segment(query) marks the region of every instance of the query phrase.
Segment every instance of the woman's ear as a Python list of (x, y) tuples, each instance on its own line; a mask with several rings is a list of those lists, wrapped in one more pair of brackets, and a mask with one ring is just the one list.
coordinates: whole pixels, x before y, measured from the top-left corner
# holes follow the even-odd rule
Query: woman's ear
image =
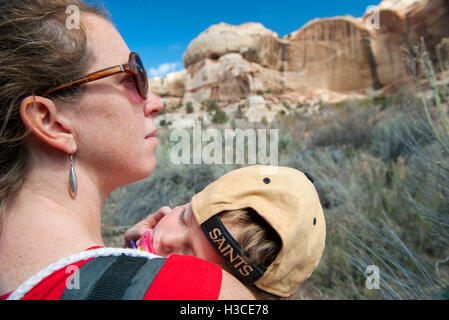
[(72, 129), (67, 124), (54, 103), (50, 100), (39, 96), (28, 96), (22, 102), (20, 108), (20, 112), (22, 120), (26, 127), (30, 129), (34, 136), (53, 147), (69, 154), (75, 153), (77, 148)]

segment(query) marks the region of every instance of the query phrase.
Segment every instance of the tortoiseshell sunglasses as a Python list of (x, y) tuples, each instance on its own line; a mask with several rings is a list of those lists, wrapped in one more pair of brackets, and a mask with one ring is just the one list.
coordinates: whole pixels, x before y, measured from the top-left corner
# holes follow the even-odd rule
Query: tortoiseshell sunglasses
[(145, 101), (148, 97), (148, 80), (146, 72), (141, 59), (139, 55), (135, 52), (131, 52), (129, 56), (129, 60), (127, 64), (123, 64), (116, 66), (100, 70), (89, 74), (81, 78), (59, 86), (52, 89), (46, 91), (42, 96), (42, 98), (58, 90), (72, 86), (74, 86), (94, 81), (117, 74), (124, 72), (132, 74), (138, 93)]

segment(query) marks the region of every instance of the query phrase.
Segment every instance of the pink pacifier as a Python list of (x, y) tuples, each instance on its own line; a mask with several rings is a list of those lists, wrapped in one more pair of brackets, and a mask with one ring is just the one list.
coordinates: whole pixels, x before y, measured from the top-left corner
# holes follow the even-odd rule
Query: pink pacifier
[(152, 243), (153, 241), (151, 231), (147, 231), (137, 242), (137, 247), (141, 250), (147, 251), (149, 252), (157, 255), (157, 253), (153, 247)]

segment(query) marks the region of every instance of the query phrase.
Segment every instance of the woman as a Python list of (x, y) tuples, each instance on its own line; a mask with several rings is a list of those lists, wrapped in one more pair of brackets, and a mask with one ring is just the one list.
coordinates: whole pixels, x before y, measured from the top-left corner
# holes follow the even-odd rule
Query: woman
[[(150, 175), (156, 166), (155, 151), (158, 143), (153, 117), (162, 110), (163, 104), (148, 88), (145, 71), (137, 54), (132, 54), (120, 35), (102, 11), (77, 0), (19, 0), (15, 1), (0, 1), (0, 110), (1, 114), (0, 189), (1, 211), (0, 260), (0, 296), (11, 292), (27, 279), (54, 262), (90, 248), (103, 247), (101, 232), (101, 206), (109, 194), (118, 187), (140, 180)], [(222, 298), (251, 298), (249, 291), (224, 271), (218, 295)], [(66, 28), (66, 8), (75, 4), (80, 10), (80, 29), (70, 30)]]

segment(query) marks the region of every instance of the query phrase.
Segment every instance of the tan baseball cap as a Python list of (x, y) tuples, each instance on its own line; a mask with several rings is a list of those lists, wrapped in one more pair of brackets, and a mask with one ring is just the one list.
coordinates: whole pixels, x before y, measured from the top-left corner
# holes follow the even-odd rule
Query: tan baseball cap
[[(299, 285), (309, 277), (320, 261), (325, 246), (326, 228), (324, 214), (311, 176), (292, 168), (255, 165), (231, 171), (218, 179), (192, 198), (192, 210), (197, 222), (202, 228), (211, 244), (241, 279), (247, 283), (252, 283), (260, 289), (282, 297), (288, 297), (296, 291)], [(277, 232), (282, 242), (281, 250), (271, 265), (267, 266), (256, 265), (249, 263), (239, 253), (241, 248), (216, 215), (223, 211), (237, 210), (245, 208), (252, 208)]]

